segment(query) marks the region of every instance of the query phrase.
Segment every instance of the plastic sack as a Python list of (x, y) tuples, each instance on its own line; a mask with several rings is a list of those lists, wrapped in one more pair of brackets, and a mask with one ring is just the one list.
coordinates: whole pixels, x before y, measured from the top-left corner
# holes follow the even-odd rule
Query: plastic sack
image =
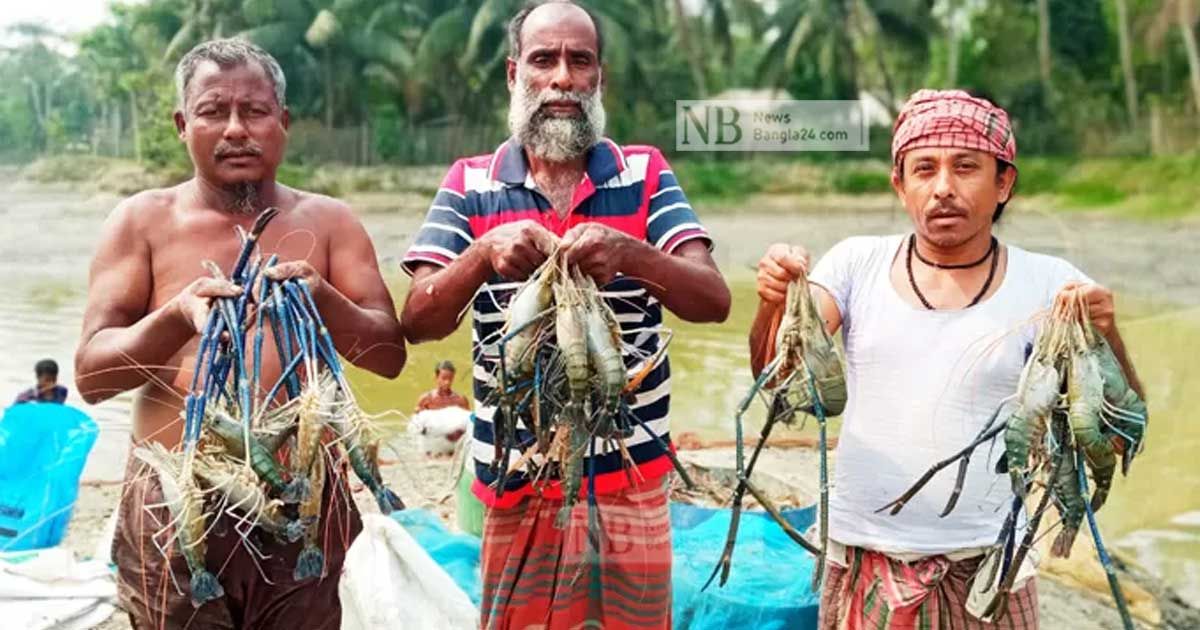
[(376, 514), (363, 514), (363, 529), (348, 550), (339, 582), (339, 592), (342, 608), (341, 630), (397, 630), (434, 628), (438, 630), (474, 630), (479, 624), (479, 612), (468, 596), (397, 521), (389, 517)]
[(101, 624), (113, 614), (116, 608), (117, 590), (114, 577), (106, 563), (95, 560), (77, 563), (71, 551), (61, 548), (0, 553), (0, 627), (27, 630), (84, 630)]
[(454, 452), (456, 444), (465, 438), (470, 441), (471, 419), (472, 415), (469, 410), (457, 407), (446, 407), (441, 409), (420, 411), (411, 418), (407, 429), (409, 434), (417, 436), (420, 450), (429, 455), (448, 455)]
[(427, 510), (411, 509), (392, 513), (391, 517), (401, 524), (405, 529), (442, 569), (452, 577), (457, 585), (462, 588), (474, 604), (478, 606), (481, 600), (481, 590), (482, 586), (480, 568), (481, 538), (468, 534), (453, 534), (448, 531), (436, 514)]
[[(799, 546), (764, 512), (746, 511), (742, 513), (729, 581), (721, 588), (715, 579), (706, 591), (701, 591), (720, 558), (728, 532), (731, 515), (730, 509), (714, 509), (671, 503), (674, 555), (673, 578), (673, 622), (675, 627), (693, 630), (727, 630), (734, 627), (753, 628), (757, 630), (802, 630), (817, 627), (819, 595), (810, 589), (816, 559)], [(784, 517), (801, 533), (813, 523), (816, 509), (810, 507), (783, 511)]]
[(87, 415), (74, 407), (49, 403), (25, 403), (9, 407), (0, 421), (0, 550), (19, 550), (52, 547), (60, 543), (65, 534), (78, 493), (79, 479), (89, 453), (97, 438), (97, 426)]

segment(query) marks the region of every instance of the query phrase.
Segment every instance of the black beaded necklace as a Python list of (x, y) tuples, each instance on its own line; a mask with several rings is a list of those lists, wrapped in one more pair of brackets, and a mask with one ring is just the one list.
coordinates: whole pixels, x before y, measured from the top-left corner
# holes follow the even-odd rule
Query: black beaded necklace
[(928, 301), (917, 286), (912, 268), (912, 261), (914, 254), (925, 264), (941, 269), (959, 269), (970, 268), (983, 263), (989, 256), (992, 258), (988, 276), (980, 291), (965, 308), (976, 306), (988, 291), (993, 281), (998, 264), (998, 240), (992, 236), (991, 244), (985, 256), (973, 263), (953, 265), (944, 265), (925, 260), (916, 250), (916, 239), (915, 234), (910, 236), (908, 250), (906, 258), (906, 268), (910, 285), (917, 297), (927, 310), (937, 310)]
[(972, 268), (985, 262), (988, 258), (998, 247), (998, 241), (994, 235), (991, 239), (989, 248), (981, 258), (973, 262), (957, 264), (945, 264), (931, 261), (923, 257), (916, 247), (916, 239), (915, 234), (910, 236), (910, 248), (919, 261), (926, 265), (940, 269), (963, 269)]

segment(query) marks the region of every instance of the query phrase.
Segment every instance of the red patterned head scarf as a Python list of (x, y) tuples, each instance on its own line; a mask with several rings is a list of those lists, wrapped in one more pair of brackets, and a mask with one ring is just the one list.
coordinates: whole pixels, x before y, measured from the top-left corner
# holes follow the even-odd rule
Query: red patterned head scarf
[(922, 89), (912, 95), (899, 113), (893, 129), (892, 155), (894, 167), (898, 167), (904, 153), (915, 148), (934, 147), (963, 148), (985, 152), (1015, 167), (1016, 143), (1007, 113), (1001, 108), (984, 99), (974, 97), (961, 90), (940, 90)]

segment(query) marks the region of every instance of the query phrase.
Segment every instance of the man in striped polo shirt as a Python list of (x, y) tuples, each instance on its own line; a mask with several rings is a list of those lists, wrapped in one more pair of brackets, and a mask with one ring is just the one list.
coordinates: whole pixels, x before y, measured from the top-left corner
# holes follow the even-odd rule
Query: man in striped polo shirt
[[(710, 241), (660, 151), (650, 146), (620, 146), (603, 136), (604, 116), (601, 100), (603, 42), (596, 19), (571, 2), (545, 2), (526, 7), (510, 22), (507, 74), (511, 96), (509, 120), (513, 137), (490, 154), (458, 160), (450, 169), (403, 263), (413, 280), (401, 321), (412, 343), (448, 336), (469, 305), (472, 311), (476, 418), (472, 451), (477, 475), (474, 491), (489, 508), (483, 537), (483, 628), (575, 628), (586, 624), (609, 628), (670, 628), (670, 539), (666, 476), (672, 467), (662, 445), (668, 444), (669, 364), (665, 357), (641, 384), (630, 408), (661, 443), (640, 426), (625, 442), (637, 470), (623, 469), (621, 454), (596, 445), (594, 460), (584, 464), (598, 497), (603, 531), (599, 572), (579, 564), (587, 552), (586, 505), (582, 501), (564, 530), (554, 527), (554, 517), (564, 501), (558, 482), (532, 484), (521, 473), (509, 478), (502, 492), (497, 492), (492, 450), (494, 408), (483, 404), (493, 389), (504, 308), (518, 284), (540, 265), (557, 244), (569, 263), (595, 279), (620, 322), (625, 348), (637, 347), (624, 358), (631, 371), (659, 348), (663, 306), (688, 322), (721, 322), (728, 316), (730, 294), (710, 255)], [(517, 438), (532, 444), (532, 436), (519, 430)]]

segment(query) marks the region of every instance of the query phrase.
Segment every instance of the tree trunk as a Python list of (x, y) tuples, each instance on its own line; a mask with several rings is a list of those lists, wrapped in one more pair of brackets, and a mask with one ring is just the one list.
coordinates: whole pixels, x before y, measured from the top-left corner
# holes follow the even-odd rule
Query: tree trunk
[(360, 158), (359, 163), (364, 166), (370, 166), (369, 151), (369, 129), (368, 124), (365, 119), (364, 121), (360, 123)]
[(101, 102), (101, 108), (100, 115), (92, 120), (91, 145), (91, 152), (93, 156), (98, 156), (104, 128), (108, 121), (108, 112), (109, 104), (106, 99)]
[(329, 47), (326, 47), (323, 52), (323, 57), (325, 93), (325, 125), (327, 129), (332, 129), (334, 120), (334, 81), (331, 56)]
[(693, 45), (682, 0), (674, 0), (674, 5), (677, 17), (681, 43), (687, 56), (697, 93), (697, 98), (702, 98), (707, 95), (702, 59)]
[(26, 81), (29, 87), (30, 97), (36, 125), (36, 141), (40, 152), (44, 153), (48, 147), (48, 139), (45, 127), (47, 114), (43, 106), (43, 100), (37, 82), (27, 78)]
[(1178, 4), (1178, 23), (1184, 42), (1189, 66), (1190, 80), (1196, 112), (1200, 112), (1200, 52), (1198, 48), (1195, 33), (1192, 26), (1193, 22), (1191, 8), (1192, 0), (1181, 0)]
[[(846, 17), (854, 28), (862, 46), (869, 45), (872, 49), (874, 60), (881, 78), (886, 96), (883, 100), (886, 108), (893, 117), (897, 114), (896, 108), (897, 97), (892, 74), (886, 62), (882, 29), (879, 25), (877, 20), (871, 20), (873, 28), (868, 29), (866, 22), (869, 18), (869, 9), (862, 0), (857, 0), (853, 12)], [(850, 42), (849, 46), (853, 57), (854, 42)], [(855, 98), (859, 97), (856, 92)]]
[(1038, 48), (1039, 70), (1045, 99), (1048, 103), (1052, 95), (1052, 79), (1051, 75), (1052, 69), (1050, 39), (1050, 17), (1048, 5), (1049, 0), (1037, 0), (1039, 30), (1038, 37)]
[(947, 67), (947, 88), (957, 88), (959, 67), (959, 37), (957, 19), (957, 3), (953, 0), (948, 0), (947, 5)]
[(1130, 122), (1130, 128), (1138, 127), (1139, 113), (1137, 86), (1132, 60), (1131, 39), (1129, 28), (1128, 9), (1126, 0), (1116, 0), (1120, 57), (1125, 92), (1126, 106)]
[(140, 164), (142, 161), (142, 147), (140, 141), (140, 119), (135, 94), (132, 90), (129, 94), (129, 101), (131, 116), (131, 124), (133, 135), (133, 144), (135, 160)]
[(122, 157), (121, 147), (122, 135), (122, 123), (123, 119), (121, 113), (120, 100), (114, 100), (112, 109), (111, 132), (113, 140), (113, 157)]
[(1163, 155), (1168, 153), (1166, 137), (1163, 128), (1163, 116), (1161, 106), (1156, 99), (1152, 98), (1149, 104), (1149, 121), (1151, 154), (1155, 156)]

